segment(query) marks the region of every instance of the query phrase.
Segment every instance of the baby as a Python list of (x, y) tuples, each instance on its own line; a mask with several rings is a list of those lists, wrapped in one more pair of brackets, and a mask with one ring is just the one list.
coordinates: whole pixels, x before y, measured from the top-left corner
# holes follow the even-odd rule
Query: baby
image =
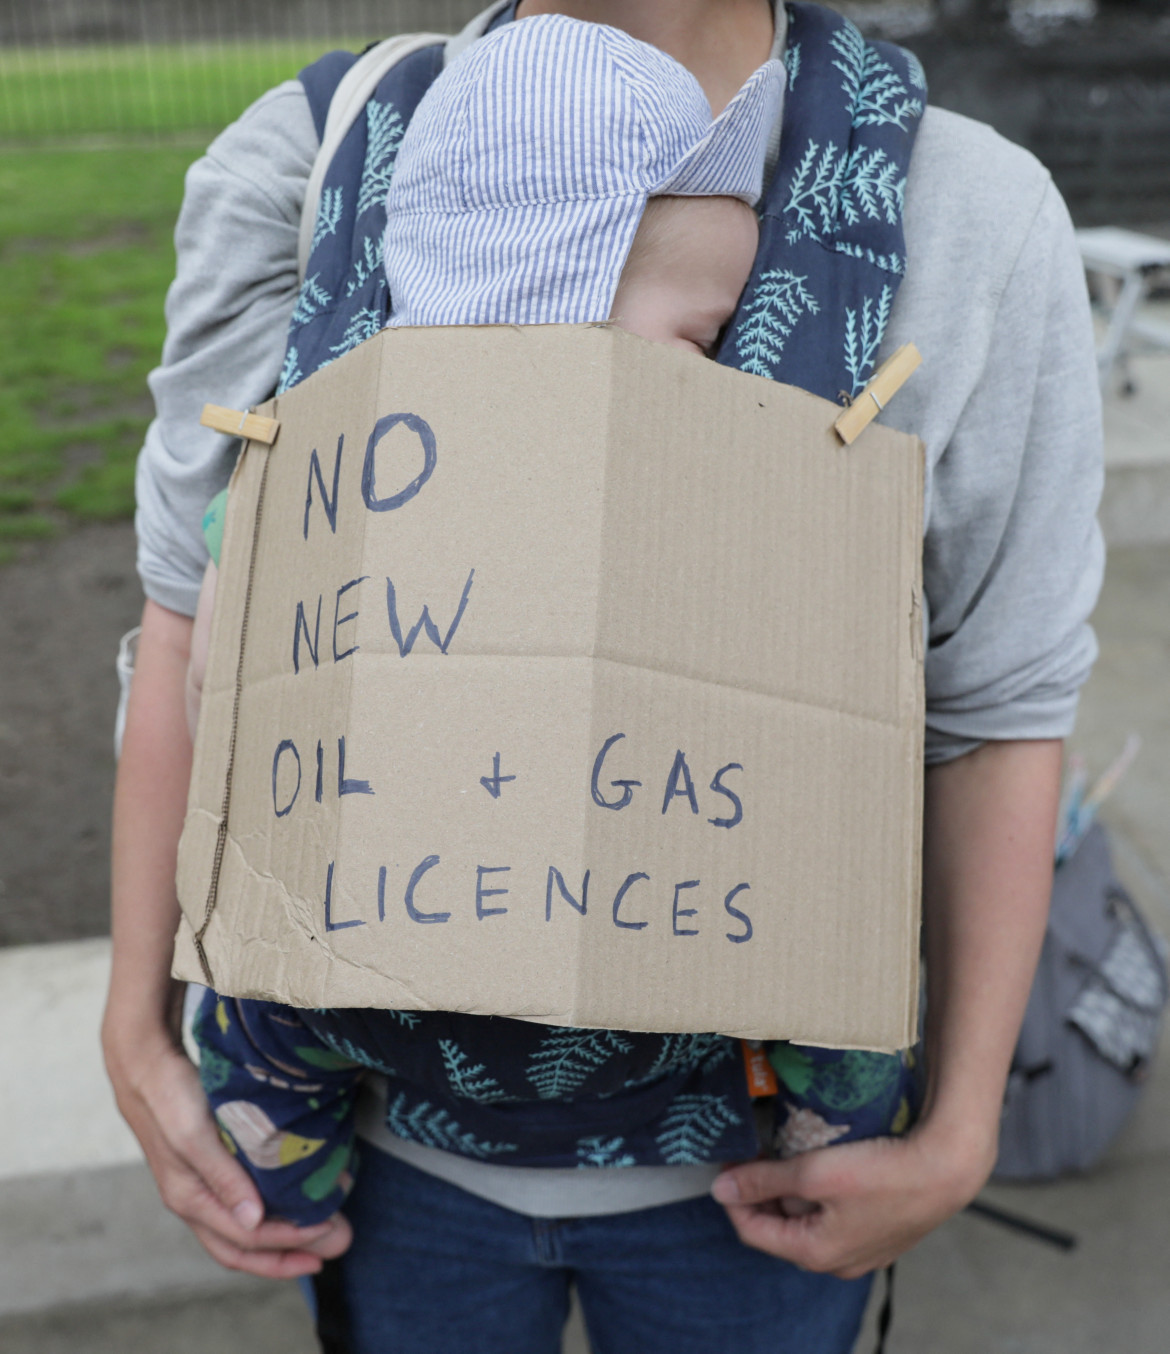
[[(403, 139), (388, 197), (384, 258), (391, 299), (390, 325), (568, 323), (610, 321), (641, 337), (709, 357), (749, 278), (759, 238), (754, 204), (760, 196), (768, 137), (778, 117), (784, 77), (778, 61), (761, 67), (716, 120), (693, 76), (671, 58), (617, 30), (554, 15), (510, 23), (477, 43), (447, 69), (422, 100)], [(225, 1140), (250, 1171), (270, 1213), (307, 1225), (336, 1212), (350, 1184), (354, 1096), (361, 1073), (379, 1062), (356, 1034), (343, 1053), (317, 1039), (295, 1011), (272, 1003), (228, 1000), (206, 992), (194, 1020), (201, 1075)], [(223, 507), (222, 495), (204, 518), (211, 556), (195, 619), (188, 684), (188, 716), (194, 733), (206, 661)], [(367, 1023), (383, 1013), (361, 1012)]]

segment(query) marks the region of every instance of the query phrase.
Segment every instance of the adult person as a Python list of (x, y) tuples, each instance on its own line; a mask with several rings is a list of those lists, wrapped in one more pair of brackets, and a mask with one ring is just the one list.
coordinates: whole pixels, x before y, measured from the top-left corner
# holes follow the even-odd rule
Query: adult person
[[(1094, 648), (1085, 621), (1099, 585), (1101, 548), (1091, 520), (1100, 484), (1099, 408), (1083, 287), (1066, 215), (1043, 170), (981, 128), (927, 110), (905, 190), (908, 270), (887, 329), (888, 346), (912, 337), (927, 356), (926, 378), (901, 393), (888, 421), (924, 437), (930, 470), (925, 568), (930, 617), (924, 888), (929, 993), (924, 1107), (911, 1133), (729, 1168), (713, 1186), (741, 1240), (777, 1261), (770, 1286), (800, 1315), (798, 1343), (767, 1342), (778, 1312), (763, 1309), (749, 1337), (738, 1322), (767, 1284), (726, 1296), (692, 1348), (711, 1347), (715, 1330), (735, 1331), (743, 1348), (848, 1349), (864, 1290), (815, 1282), (823, 1274), (850, 1281), (892, 1260), (975, 1195), (992, 1166), (1004, 1082), (1043, 931), (1050, 880), (1060, 752)], [(304, 1231), (264, 1221), (253, 1187), (220, 1144), (196, 1078), (174, 1038), (175, 989), (167, 976), (177, 912), (172, 879), (190, 764), (183, 685), (199, 574), (198, 511), (223, 483), (228, 450), (192, 435), (203, 398), (213, 392), (244, 406), (267, 397), (279, 378), (285, 324), (296, 301), (296, 228), (317, 137), (297, 85), (270, 94), (193, 170), (179, 236), (179, 274), (168, 304), (172, 337), (153, 383), (160, 413), (140, 465), (140, 565), (148, 594), (115, 801), (113, 905), (114, 960), (103, 1040), (120, 1107), (141, 1141), (164, 1198), (222, 1264), (275, 1278), (309, 1274), (351, 1245), (346, 1217)], [(770, 53), (784, 17), (763, 0), (521, 0), (516, 17), (555, 12), (619, 27), (669, 53), (696, 74), (716, 113)], [(395, 1221), (407, 1229), (438, 1208), (433, 1194)], [(659, 1210), (647, 1209), (625, 1225), (632, 1236)], [(355, 1215), (375, 1230), (358, 1184)]]

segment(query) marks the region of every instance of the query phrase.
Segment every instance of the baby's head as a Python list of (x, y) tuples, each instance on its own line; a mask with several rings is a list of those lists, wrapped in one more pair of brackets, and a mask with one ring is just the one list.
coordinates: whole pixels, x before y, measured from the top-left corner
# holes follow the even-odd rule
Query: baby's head
[(400, 147), (388, 197), (384, 260), (391, 298), (391, 325), (587, 323), (611, 318), (635, 333), (707, 352), (732, 312), (750, 271), (767, 143), (779, 113), (784, 80), (782, 63), (770, 61), (756, 71), (717, 119), (695, 77), (671, 57), (617, 29), (552, 14), (511, 22), (478, 41), (452, 63), (420, 102)]
[(758, 243), (758, 221), (754, 210), (738, 198), (726, 196), (700, 197), (652, 197), (648, 202), (618, 282), (609, 317), (619, 326), (639, 336), (709, 356), (732, 314), (750, 274)]

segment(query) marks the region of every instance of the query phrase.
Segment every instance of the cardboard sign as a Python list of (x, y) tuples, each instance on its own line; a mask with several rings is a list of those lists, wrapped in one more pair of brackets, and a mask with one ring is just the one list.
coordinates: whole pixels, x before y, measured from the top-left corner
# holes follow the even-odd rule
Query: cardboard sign
[(913, 1042), (917, 986), (923, 704), (921, 607), (922, 447), (915, 439), (874, 425), (848, 448), (831, 431), (838, 409), (810, 395), (602, 326), (388, 330), (259, 411), (281, 421), (275, 445), (248, 444), (231, 489), (209, 665), (179, 870), (178, 976), (301, 1006), (456, 1010), (583, 1026), (792, 1038), (835, 1046), (893, 1049)]

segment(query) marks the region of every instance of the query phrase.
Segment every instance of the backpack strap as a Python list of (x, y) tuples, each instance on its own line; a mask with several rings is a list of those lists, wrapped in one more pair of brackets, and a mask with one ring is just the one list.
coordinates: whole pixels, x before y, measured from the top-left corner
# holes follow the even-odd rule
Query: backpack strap
[(361, 54), (345, 50), (338, 50), (327, 53), (299, 72), (298, 77), (308, 100), (319, 145), (324, 136), (326, 120), (334, 93), (346, 73), (359, 59)]
[(443, 35), (424, 33), (396, 36), (378, 43), (357, 59), (340, 80), (330, 102), (319, 149), (308, 180), (298, 236), (298, 281), (303, 282), (314, 232), (323, 183), (330, 164), (341, 143), (385, 75), (398, 63), (415, 52), (448, 41)]
[(893, 1319), (893, 1303), (895, 1268), (895, 1264), (891, 1263), (884, 1271), (886, 1284), (884, 1299), (878, 1315), (876, 1328), (877, 1338), (877, 1343), (875, 1347), (875, 1354), (886, 1354), (887, 1342)]
[(926, 80), (916, 56), (892, 44), (868, 41), (854, 24), (823, 4), (794, 0), (787, 5), (786, 69), (788, 73), (777, 168), (760, 207), (760, 242), (753, 271), (715, 357), (721, 363), (798, 387), (833, 401), (852, 402), (869, 384), (907, 262), (902, 209), (912, 150), (926, 104)]

